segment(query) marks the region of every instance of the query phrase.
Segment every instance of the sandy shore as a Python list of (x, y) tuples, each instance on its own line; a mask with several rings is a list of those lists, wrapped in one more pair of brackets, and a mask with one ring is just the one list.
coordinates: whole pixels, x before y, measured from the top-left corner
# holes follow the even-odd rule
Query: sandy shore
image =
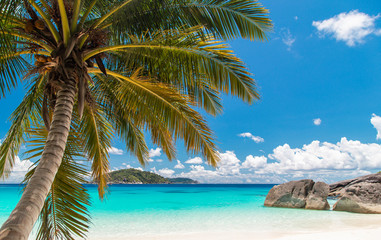
[[(148, 226), (142, 231), (136, 232), (129, 232), (120, 225), (120, 228), (93, 229), (89, 235), (89, 240), (102, 240), (106, 239), (119, 240), (191, 240), (296, 240), (379, 240), (381, 235), (381, 215), (377, 214), (356, 214), (343, 212), (299, 211), (287, 211), (287, 209), (282, 209), (289, 215), (279, 215), (279, 220), (265, 223), (250, 221), (241, 214), (240, 223), (237, 223), (235, 218), (231, 218), (217, 225), (217, 223), (209, 224), (205, 221), (199, 222), (197, 226), (188, 222), (189, 226), (177, 225), (175, 221), (168, 225), (162, 225), (162, 228), (153, 228)], [(303, 214), (309, 214), (304, 218), (298, 219), (297, 217)], [(281, 216), (287, 216), (284, 220)], [(174, 226), (174, 228), (169, 228), (169, 226)], [(295, 214), (292, 218), (291, 214)]]
[[(155, 235), (129, 236), (112, 236), (112, 240), (120, 240), (124, 239), (135, 240), (179, 240), (177, 239), (186, 240), (201, 240), (205, 239), (210, 240), (260, 240), (269, 240), (376, 240), (380, 239), (381, 233), (381, 226), (378, 228), (360, 228), (340, 230), (319, 232), (320, 231), (298, 232), (227, 232), (210, 232), (166, 234)], [(106, 235), (101, 237), (91, 237), (90, 240), (100, 240), (107, 239)]]
[(359, 229), (347, 230), (327, 232), (310, 233), (302, 234), (296, 234), (288, 236), (287, 236), (275, 238), (272, 239), (281, 240), (373, 240), (380, 239), (381, 233), (381, 225), (380, 228), (375, 229), (369, 228), (371, 229)]

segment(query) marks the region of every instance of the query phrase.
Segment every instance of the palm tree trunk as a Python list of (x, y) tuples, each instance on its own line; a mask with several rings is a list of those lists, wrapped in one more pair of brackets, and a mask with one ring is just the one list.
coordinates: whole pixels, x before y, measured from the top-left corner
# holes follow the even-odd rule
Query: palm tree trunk
[(0, 240), (27, 240), (30, 233), (38, 217), (50, 190), (53, 181), (61, 163), (70, 129), (73, 108), (76, 92), (76, 83), (74, 79), (69, 79), (63, 87), (58, 93), (51, 127), (48, 135), (46, 144), (39, 163), (20, 200), (11, 214), (0, 230)]

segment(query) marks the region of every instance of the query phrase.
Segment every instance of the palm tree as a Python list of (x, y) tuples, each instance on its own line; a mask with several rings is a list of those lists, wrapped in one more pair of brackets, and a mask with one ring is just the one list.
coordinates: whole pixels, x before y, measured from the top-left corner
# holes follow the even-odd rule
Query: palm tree
[(162, 148), (169, 160), (175, 158), (175, 139), (182, 139), (189, 153), (201, 153), (213, 167), (219, 160), (211, 131), (200, 114), (195, 109), (199, 108), (214, 116), (222, 112), (220, 93), (231, 93), (249, 104), (258, 98), (254, 81), (242, 62), (235, 56), (224, 41), (240, 37), (252, 40), (264, 40), (271, 25), (266, 9), (254, 0), (20, 0), (0, 0), (0, 89), (3, 96), (21, 81), (26, 82), (28, 91), (21, 104), (11, 116), (12, 125), (0, 149), (0, 177), (8, 177), (20, 148), (26, 141), (31, 146), (30, 157), (39, 159), (35, 166), (26, 176), (26, 186), (19, 202), (0, 230), (0, 239), (27, 239), (35, 223), (40, 215), (40, 229), (37, 238), (44, 239), (64, 238), (73, 239), (74, 234), (84, 238), (89, 220), (86, 208), (88, 196), (81, 184), (85, 180), (86, 170), (75, 160), (85, 157), (91, 162), (91, 176), (98, 184), (99, 195), (102, 199), (107, 190), (108, 150), (115, 134), (126, 143), (126, 147), (144, 165), (148, 159), (148, 150), (143, 133), (148, 131), (153, 142)]

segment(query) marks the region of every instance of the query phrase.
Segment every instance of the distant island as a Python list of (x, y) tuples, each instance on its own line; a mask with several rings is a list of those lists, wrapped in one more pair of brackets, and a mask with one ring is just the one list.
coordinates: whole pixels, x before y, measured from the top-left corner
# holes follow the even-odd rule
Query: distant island
[(110, 178), (109, 183), (112, 184), (197, 184), (200, 182), (187, 178), (166, 178), (157, 174), (151, 172), (138, 170), (139, 169), (134, 169), (124, 169), (110, 172)]

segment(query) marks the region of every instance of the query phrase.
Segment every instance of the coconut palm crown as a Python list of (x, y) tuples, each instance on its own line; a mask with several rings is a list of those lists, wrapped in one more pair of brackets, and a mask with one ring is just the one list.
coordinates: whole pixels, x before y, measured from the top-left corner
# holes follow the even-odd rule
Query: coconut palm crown
[(254, 81), (242, 61), (235, 56), (224, 41), (240, 37), (252, 40), (264, 40), (272, 25), (265, 8), (254, 0), (0, 0), (0, 89), (2, 98), (21, 81), (26, 86), (27, 92), (23, 100), (11, 117), (12, 125), (0, 148), (0, 177), (6, 178), (10, 173), (21, 146), (27, 143), (29, 158), (38, 159), (25, 178), (26, 186), (20, 201), (0, 230), (0, 239), (27, 239), (40, 215), (37, 239), (72, 239), (85, 236), (90, 221), (86, 206), (89, 206), (89, 196), (81, 184), (86, 180), (87, 170), (78, 160), (87, 159), (91, 166), (91, 177), (97, 183), (100, 199), (106, 195), (109, 169), (108, 154), (113, 137), (117, 137), (125, 142), (127, 148), (143, 165), (150, 159), (144, 134), (148, 133), (153, 143), (161, 147), (170, 161), (176, 157), (175, 143), (177, 139), (182, 139), (188, 152), (195, 154), (201, 153), (209, 164), (216, 167), (219, 159), (212, 133), (198, 109), (215, 116), (222, 112), (220, 93), (229, 93), (250, 104), (258, 98)]

